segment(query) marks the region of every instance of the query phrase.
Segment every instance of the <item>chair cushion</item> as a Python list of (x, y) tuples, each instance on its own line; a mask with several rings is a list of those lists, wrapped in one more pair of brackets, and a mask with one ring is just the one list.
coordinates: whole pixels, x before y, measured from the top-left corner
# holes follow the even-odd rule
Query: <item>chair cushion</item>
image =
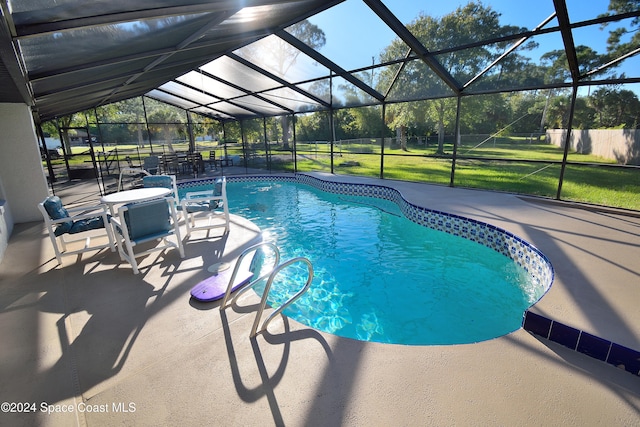
[(215, 200), (209, 200), (211, 201), (199, 202), (188, 202), (186, 206), (186, 212), (189, 213), (202, 212), (215, 210), (217, 208), (222, 205), (222, 202)]
[[(62, 204), (61, 199), (57, 196), (50, 196), (44, 201), (43, 205), (46, 211), (52, 220), (57, 220), (70, 217), (66, 208)], [(69, 232), (73, 225), (73, 221), (70, 219), (67, 221), (56, 224), (56, 228), (54, 231), (55, 236), (59, 236), (65, 233)]]
[(153, 201), (127, 205), (128, 209), (124, 213), (124, 220), (126, 224), (130, 239), (133, 241), (141, 241), (152, 236), (166, 234), (172, 229), (170, 218), (169, 207), (166, 200), (162, 199)]
[[(187, 213), (204, 212), (211, 211), (223, 206), (223, 201), (219, 200), (195, 201), (191, 201), (187, 198), (188, 201), (186, 205), (186, 209)], [(213, 196), (218, 197), (222, 195), (223, 178), (217, 178), (214, 183)], [(211, 191), (209, 189), (208, 193), (211, 195)]]
[(143, 176), (143, 187), (159, 187), (173, 189), (173, 182), (171, 178), (172, 177), (160, 175), (156, 175), (152, 176)]
[(105, 226), (104, 221), (102, 216), (97, 217), (79, 220), (74, 222), (68, 232), (70, 234), (80, 233), (80, 232), (97, 229), (104, 228)]

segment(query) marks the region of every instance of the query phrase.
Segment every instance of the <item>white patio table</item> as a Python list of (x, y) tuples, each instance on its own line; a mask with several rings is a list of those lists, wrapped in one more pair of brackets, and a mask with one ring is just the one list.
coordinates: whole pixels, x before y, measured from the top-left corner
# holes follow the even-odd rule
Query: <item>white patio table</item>
[(103, 196), (100, 201), (108, 206), (112, 215), (115, 215), (115, 211), (114, 206), (127, 203), (135, 202), (139, 202), (161, 198), (168, 196), (172, 192), (169, 188), (155, 187), (151, 187), (147, 188), (141, 188), (122, 191)]

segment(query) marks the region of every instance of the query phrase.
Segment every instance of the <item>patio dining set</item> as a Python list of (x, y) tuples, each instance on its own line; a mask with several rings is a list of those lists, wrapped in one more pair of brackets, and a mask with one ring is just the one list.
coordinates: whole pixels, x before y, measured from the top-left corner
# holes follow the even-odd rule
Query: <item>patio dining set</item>
[[(113, 252), (118, 252), (121, 260), (130, 263), (134, 274), (140, 273), (137, 258), (152, 252), (175, 248), (184, 259), (183, 240), (189, 240), (193, 231), (222, 228), (225, 235), (229, 230), (229, 215), (226, 191), (226, 180), (224, 176), (216, 179), (204, 190), (188, 192), (181, 200), (178, 194), (175, 175), (162, 174), (152, 175), (142, 168), (142, 187), (124, 190), (120, 184), (117, 192), (103, 196), (97, 205), (66, 208), (58, 196), (49, 196), (39, 204), (58, 264), (62, 264), (62, 257), (109, 248)], [(180, 227), (180, 219), (184, 219), (186, 231), (183, 239)], [(91, 238), (101, 238), (99, 243), (91, 245)]]
[(151, 174), (167, 174), (182, 175), (187, 174), (197, 176), (205, 172), (207, 167), (211, 170), (215, 170), (224, 166), (233, 166), (233, 159), (228, 156), (216, 156), (216, 151), (210, 150), (206, 158), (201, 152), (180, 152), (164, 153), (156, 155), (151, 155), (142, 159), (142, 166), (135, 166), (132, 161), (128, 158), (129, 167), (140, 167)]

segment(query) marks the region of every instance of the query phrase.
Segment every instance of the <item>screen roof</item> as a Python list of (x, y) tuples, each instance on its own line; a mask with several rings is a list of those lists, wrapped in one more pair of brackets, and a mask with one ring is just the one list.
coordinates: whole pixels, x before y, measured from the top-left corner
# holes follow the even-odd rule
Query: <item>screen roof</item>
[[(638, 27), (638, 2), (630, 0), (626, 8), (610, 11), (606, 0), (583, 1), (577, 0), (495, 0), (490, 7), (481, 3), (453, 2), (418, 2), (407, 0), (228, 0), (216, 1), (194, 0), (101, 0), (89, 2), (72, 0), (3, 0), (0, 34), (1, 74), (8, 83), (0, 92), (0, 101), (15, 102), (16, 94), (33, 107), (40, 119), (45, 120), (141, 95), (145, 95), (218, 120), (234, 120), (419, 99), (588, 84), (640, 82), (640, 46), (628, 43), (605, 62), (586, 61), (582, 45), (604, 54), (610, 29)], [(468, 31), (449, 34), (421, 34), (419, 19), (443, 19), (471, 6), (488, 7), (497, 14), (499, 29), (479, 20), (467, 23)], [(549, 61), (548, 52), (563, 52), (558, 73), (542, 73), (531, 65)], [(417, 73), (423, 77), (419, 87), (409, 78)]]

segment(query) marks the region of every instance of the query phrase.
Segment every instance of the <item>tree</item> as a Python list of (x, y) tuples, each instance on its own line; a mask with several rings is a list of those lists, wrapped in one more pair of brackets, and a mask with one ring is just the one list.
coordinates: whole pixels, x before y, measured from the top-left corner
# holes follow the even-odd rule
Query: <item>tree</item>
[(354, 109), (349, 109), (345, 108), (345, 109), (334, 110), (334, 119), (335, 137), (337, 140), (350, 139), (355, 138), (358, 133), (358, 129), (355, 120)]
[(359, 138), (364, 138), (373, 136), (378, 137), (385, 135), (388, 133), (382, 121), (381, 109), (378, 105), (373, 107), (360, 107), (351, 109), (351, 113), (353, 118), (353, 130), (355, 134), (354, 137)]
[[(640, 44), (640, 17), (637, 16), (629, 21), (629, 27), (621, 26), (611, 31), (607, 43), (607, 49), (608, 59), (615, 59), (637, 48)], [(640, 8), (640, 0), (610, 0), (608, 8), (609, 12), (603, 16), (632, 12), (637, 12)], [(603, 27), (610, 25), (611, 24), (604, 24)]]
[(595, 113), (593, 108), (589, 104), (588, 99), (579, 96), (576, 100), (573, 116), (572, 127), (575, 129), (590, 129), (594, 127), (594, 119)]
[(101, 128), (100, 132), (103, 142), (116, 143), (131, 143), (135, 141), (139, 146), (144, 146), (147, 134), (145, 126), (145, 119), (144, 110), (141, 97), (133, 98), (101, 106), (96, 109)]
[[(453, 95), (450, 88), (446, 87), (440, 78), (421, 61), (412, 60), (408, 62), (397, 80), (393, 81), (396, 69), (387, 68), (381, 75), (380, 87), (383, 91), (393, 83), (394, 97), (404, 100), (423, 99), (429, 95), (437, 95), (434, 100), (426, 104), (428, 111), (420, 111), (415, 108), (414, 103), (399, 103), (390, 107), (391, 125), (401, 128), (400, 135), (406, 134), (401, 130), (418, 117), (432, 117), (438, 133), (438, 153), (444, 153), (444, 132), (455, 120), (456, 99), (446, 97), (447, 93)], [(525, 30), (517, 27), (499, 25), (500, 14), (479, 2), (471, 2), (466, 5), (439, 19), (422, 14), (411, 23), (407, 27), (427, 49), (434, 50), (466, 45)], [(445, 70), (457, 80), (460, 86), (476, 76), (503, 53), (509, 42), (501, 42), (493, 44), (453, 51), (436, 57)], [(409, 49), (401, 40), (397, 39), (381, 53), (381, 62), (388, 62), (404, 56)], [(499, 78), (502, 72), (507, 73), (510, 69), (521, 65), (527, 59), (514, 56), (489, 74), (488, 78)], [(527, 44), (524, 49), (533, 48), (534, 44)]]
[[(66, 154), (71, 154), (71, 136), (67, 128), (82, 128), (86, 129), (89, 126), (86, 119), (87, 115), (92, 113), (87, 111), (83, 111), (60, 117), (57, 120), (61, 136), (61, 142), (63, 149)], [(74, 136), (76, 135), (75, 130), (72, 130)]]
[(297, 116), (296, 128), (297, 130), (297, 139), (304, 141), (326, 141), (330, 140), (332, 133), (329, 124), (330, 123), (328, 112), (323, 111)]
[(495, 94), (491, 95), (478, 95), (463, 98), (461, 112), (461, 131), (465, 130), (470, 133), (489, 134), (506, 127), (510, 124), (511, 118), (511, 111), (504, 95), (500, 94)]
[[(566, 126), (568, 110), (565, 109), (564, 94), (568, 93), (568, 89), (549, 89), (546, 100), (540, 125), (540, 132), (544, 131), (545, 125), (549, 124), (553, 127), (558, 126), (562, 127)], [(571, 81), (571, 75), (568, 64), (566, 50), (554, 50), (541, 55), (541, 64), (544, 70), (547, 81), (553, 83)], [(583, 74), (598, 67), (604, 63), (606, 57), (599, 54), (590, 47), (583, 45), (577, 45), (575, 49), (579, 67), (579, 73)], [(589, 127), (589, 122), (588, 115), (581, 115), (580, 126), (584, 126)], [(549, 110), (551, 104), (554, 104), (554, 108)], [(578, 122), (574, 122), (574, 126), (579, 126)], [(553, 99), (559, 96), (563, 99)], [(585, 108), (581, 112), (586, 113)]]
[(553, 128), (562, 129), (567, 127), (570, 110), (570, 96), (555, 96), (550, 98), (546, 108), (546, 116), (545, 123), (548, 127)]
[(242, 121), (242, 132), (244, 137), (247, 142), (251, 143), (260, 142), (264, 142), (264, 136), (263, 119), (255, 118), (257, 119), (250, 119)]
[(640, 118), (640, 101), (634, 92), (627, 90), (619, 90), (614, 87), (605, 87), (597, 90), (592, 93), (589, 99), (591, 107), (595, 110), (595, 126), (601, 128), (612, 128), (637, 129)]
[(213, 141), (217, 139), (221, 130), (221, 126), (220, 122), (209, 117), (204, 116), (194, 113), (190, 113), (192, 118), (192, 124), (194, 135), (199, 136), (209, 136)]
[(223, 127), (224, 131), (224, 138), (223, 142), (242, 141), (242, 133), (240, 123), (235, 121), (225, 123)]
[(514, 133), (526, 133), (530, 134), (539, 132), (539, 125), (541, 121), (543, 108), (546, 98), (544, 94), (537, 91), (528, 91), (524, 92), (518, 92), (510, 94), (508, 98), (511, 114), (511, 131)]
[[(572, 80), (568, 64), (566, 50), (554, 50), (541, 55), (541, 63), (546, 70), (547, 80), (551, 82), (564, 82)], [(575, 48), (580, 74), (584, 74), (604, 64), (607, 59), (605, 55), (600, 55), (590, 47), (583, 45), (578, 45)]]
[[(273, 73), (279, 77), (286, 79), (291, 78), (288, 74), (296, 63), (298, 58), (302, 52), (280, 38), (274, 35), (265, 38), (242, 49), (239, 53), (243, 58), (259, 65)], [(289, 33), (312, 48), (318, 50), (326, 43), (326, 38), (324, 32), (317, 26), (306, 20), (304, 20), (286, 29)], [(290, 115), (284, 115), (280, 117), (282, 128), (283, 149), (290, 149), (289, 144), (289, 138), (291, 131), (289, 121)]]
[(42, 130), (46, 137), (48, 135), (55, 138), (59, 135), (57, 130), (55, 121), (47, 121), (41, 124), (41, 126)]
[(184, 123), (186, 119), (186, 112), (182, 111), (175, 107), (148, 98), (147, 105), (147, 117), (149, 129), (153, 133), (162, 135), (162, 139), (167, 145), (170, 152), (174, 152), (173, 141), (179, 137), (184, 138), (186, 137), (185, 127)]
[[(384, 125), (381, 119), (381, 108), (378, 106), (362, 106), (371, 102), (371, 98), (363, 91), (351, 84), (339, 85), (338, 89), (344, 100), (345, 105), (361, 105), (361, 107), (346, 108), (338, 110), (334, 110), (334, 117), (336, 124), (336, 137), (349, 139), (356, 138), (365, 138), (373, 136), (381, 136), (384, 130)], [(375, 86), (376, 74), (373, 71), (365, 73), (356, 73), (356, 77), (371, 86)]]

